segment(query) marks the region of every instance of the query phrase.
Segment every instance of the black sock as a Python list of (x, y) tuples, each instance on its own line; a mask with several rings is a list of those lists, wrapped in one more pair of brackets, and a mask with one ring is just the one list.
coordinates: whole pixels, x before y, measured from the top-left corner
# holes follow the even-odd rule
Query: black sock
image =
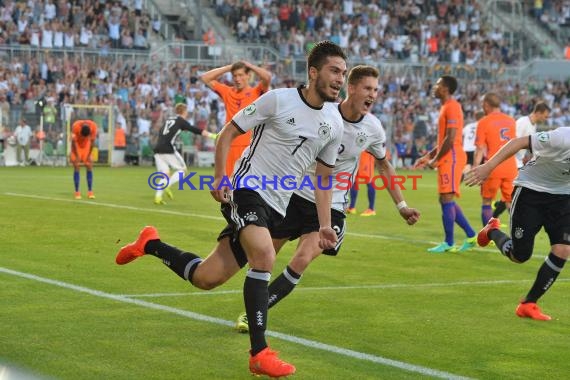
[(511, 256), (512, 250), (512, 239), (506, 234), (498, 229), (494, 229), (488, 232), (488, 237), (495, 242), (496, 246), (501, 252), (505, 256), (506, 256), (512, 260)]
[(493, 212), (493, 216), (494, 218), (498, 218), (506, 209), (506, 203), (502, 201), (496, 201), (495, 204), (495, 209)]
[(145, 253), (155, 256), (161, 259), (165, 265), (183, 279), (192, 282), (192, 277), (194, 272), (198, 265), (202, 260), (200, 257), (192, 253), (184, 252), (177, 248), (169, 245), (159, 240), (151, 240), (146, 244), (144, 249)]
[(249, 327), (249, 331), (251, 346), (251, 355), (254, 356), (268, 346), (265, 337), (265, 333), (267, 324), (268, 310), (268, 285), (271, 275), (269, 272), (254, 270), (256, 269), (249, 269), (244, 282), (244, 300)]
[(268, 307), (271, 308), (289, 294), (293, 290), (300, 280), (301, 275), (295, 272), (287, 265), (282, 274), (281, 274), (273, 281), (269, 285), (269, 302)]
[(525, 299), (524, 303), (530, 303), (528, 302), (536, 303), (539, 298), (549, 289), (556, 279), (564, 266), (566, 260), (563, 259), (556, 256), (552, 253), (550, 253), (538, 271), (536, 279)]

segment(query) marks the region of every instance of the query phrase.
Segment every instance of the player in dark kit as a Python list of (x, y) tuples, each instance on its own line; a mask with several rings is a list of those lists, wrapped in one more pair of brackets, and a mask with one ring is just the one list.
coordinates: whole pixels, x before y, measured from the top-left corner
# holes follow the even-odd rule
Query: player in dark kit
[[(154, 149), (154, 155), (157, 171), (169, 175), (169, 185), (163, 190), (162, 181), (157, 184), (157, 189), (154, 200), (154, 204), (165, 204), (162, 197), (164, 191), (170, 199), (174, 198), (170, 187), (179, 180), (181, 174), (183, 176), (187, 168), (184, 160), (180, 153), (175, 148), (174, 143), (177, 137), (182, 130), (186, 130), (198, 135), (215, 139), (217, 135), (191, 125), (186, 119), (188, 113), (186, 104), (180, 103), (175, 106), (176, 116), (167, 119), (165, 123), (159, 132), (158, 140)], [(170, 173), (170, 168), (174, 169), (171, 176)]]

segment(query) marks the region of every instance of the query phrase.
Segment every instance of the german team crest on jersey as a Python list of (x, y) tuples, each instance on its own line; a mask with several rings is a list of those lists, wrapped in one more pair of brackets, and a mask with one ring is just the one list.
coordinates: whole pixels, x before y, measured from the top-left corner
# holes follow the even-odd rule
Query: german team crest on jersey
[(256, 111), (256, 109), (255, 104), (251, 104), (244, 108), (244, 114), (249, 116), (253, 115)]
[(326, 122), (320, 122), (319, 124), (320, 126), (318, 131), (318, 135), (323, 139), (325, 139), (329, 137), (331, 132), (331, 128), (330, 125)]
[(358, 132), (355, 142), (357, 146), (361, 148), (362, 147), (364, 146), (367, 140), (367, 136), (365, 132), (361, 131), (362, 132)]

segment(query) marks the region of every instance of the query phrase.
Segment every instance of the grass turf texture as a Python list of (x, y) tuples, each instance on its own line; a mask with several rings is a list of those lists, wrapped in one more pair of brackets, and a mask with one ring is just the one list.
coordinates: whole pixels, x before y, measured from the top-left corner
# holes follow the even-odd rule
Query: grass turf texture
[[(174, 191), (175, 199), (164, 206), (152, 205), (153, 193), (146, 182), (153, 168), (95, 168), (95, 200), (73, 200), (72, 168), (0, 168), (0, 286), (1, 314), (0, 362), (52, 379), (251, 379), (247, 367), (248, 336), (235, 333), (224, 321), (232, 323), (244, 307), (241, 293), (244, 271), (213, 292), (199, 291), (177, 277), (154, 257), (145, 257), (121, 268), (113, 263), (118, 248), (134, 239), (143, 225), (156, 225), (164, 241), (206, 257), (224, 223), (215, 202), (206, 191)], [(485, 379), (535, 379), (547, 373), (550, 378), (565, 378), (570, 371), (569, 361), (561, 360), (567, 352), (570, 302), (566, 271), (541, 301), (544, 311), (555, 319), (544, 323), (516, 317), (513, 310), (531, 285), (543, 258), (534, 258), (522, 265), (511, 264), (492, 247), (458, 254), (428, 254), (425, 249), (443, 240), (440, 208), (437, 201), (435, 172), (422, 171), (417, 190), (404, 192), (408, 203), (422, 212), (421, 222), (411, 228), (405, 225), (385, 191), (378, 192), (377, 217), (348, 216), (348, 233), (339, 257), (321, 257), (312, 264), (293, 294), (270, 311), (269, 330), (366, 354), (373, 358), (394, 359), (404, 364), (405, 369), (270, 337), (270, 345), (297, 367), (296, 379), (409, 379), (439, 377), (420, 372), (427, 369), (465, 377)], [(479, 189), (462, 188), (461, 206), (475, 229), (481, 229)], [(277, 258), (274, 277), (282, 271), (296, 245), (289, 243)], [(543, 257), (550, 250), (543, 231), (538, 236), (534, 255)], [(357, 207), (359, 211), (366, 209), (366, 191), (360, 191)], [(463, 232), (456, 226), (456, 244), (464, 238)], [(197, 320), (192, 312), (219, 320)], [(85, 199), (85, 175), (82, 169), (81, 180)], [(200, 169), (201, 174), (212, 174), (212, 170)], [(414, 373), (414, 365), (424, 368)]]

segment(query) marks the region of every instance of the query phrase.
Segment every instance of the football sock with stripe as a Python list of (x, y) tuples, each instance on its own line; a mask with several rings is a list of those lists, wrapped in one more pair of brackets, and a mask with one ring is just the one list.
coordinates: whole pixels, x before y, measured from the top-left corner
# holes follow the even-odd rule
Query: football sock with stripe
[(79, 190), (80, 179), (80, 175), (79, 171), (74, 171), (73, 177), (75, 189), (75, 192), (78, 192)]
[(251, 355), (254, 356), (268, 346), (265, 337), (265, 333), (267, 324), (268, 310), (268, 286), (271, 276), (270, 272), (261, 271), (253, 269), (249, 269), (245, 278), (243, 291), (245, 307), (248, 320), (251, 346)]
[(192, 253), (182, 251), (175, 247), (158, 240), (150, 240), (144, 247), (145, 254), (149, 254), (160, 258), (167, 267), (168, 267), (180, 277), (185, 280), (192, 282), (192, 277), (198, 265), (202, 260), (200, 257)]
[(301, 275), (295, 272), (288, 266), (287, 266), (281, 274), (273, 281), (269, 285), (269, 300), (268, 307), (270, 308), (274, 306), (291, 292), (300, 281)]
[(502, 254), (512, 260), (511, 254), (513, 249), (512, 240), (507, 234), (498, 229), (493, 229), (488, 232), (488, 237), (495, 242), (496, 247), (500, 250)]
[(535, 281), (525, 299), (524, 303), (530, 302), (535, 303), (553, 284), (563, 268), (566, 262), (567, 261), (555, 255), (551, 252), (547, 257), (539, 270)]

